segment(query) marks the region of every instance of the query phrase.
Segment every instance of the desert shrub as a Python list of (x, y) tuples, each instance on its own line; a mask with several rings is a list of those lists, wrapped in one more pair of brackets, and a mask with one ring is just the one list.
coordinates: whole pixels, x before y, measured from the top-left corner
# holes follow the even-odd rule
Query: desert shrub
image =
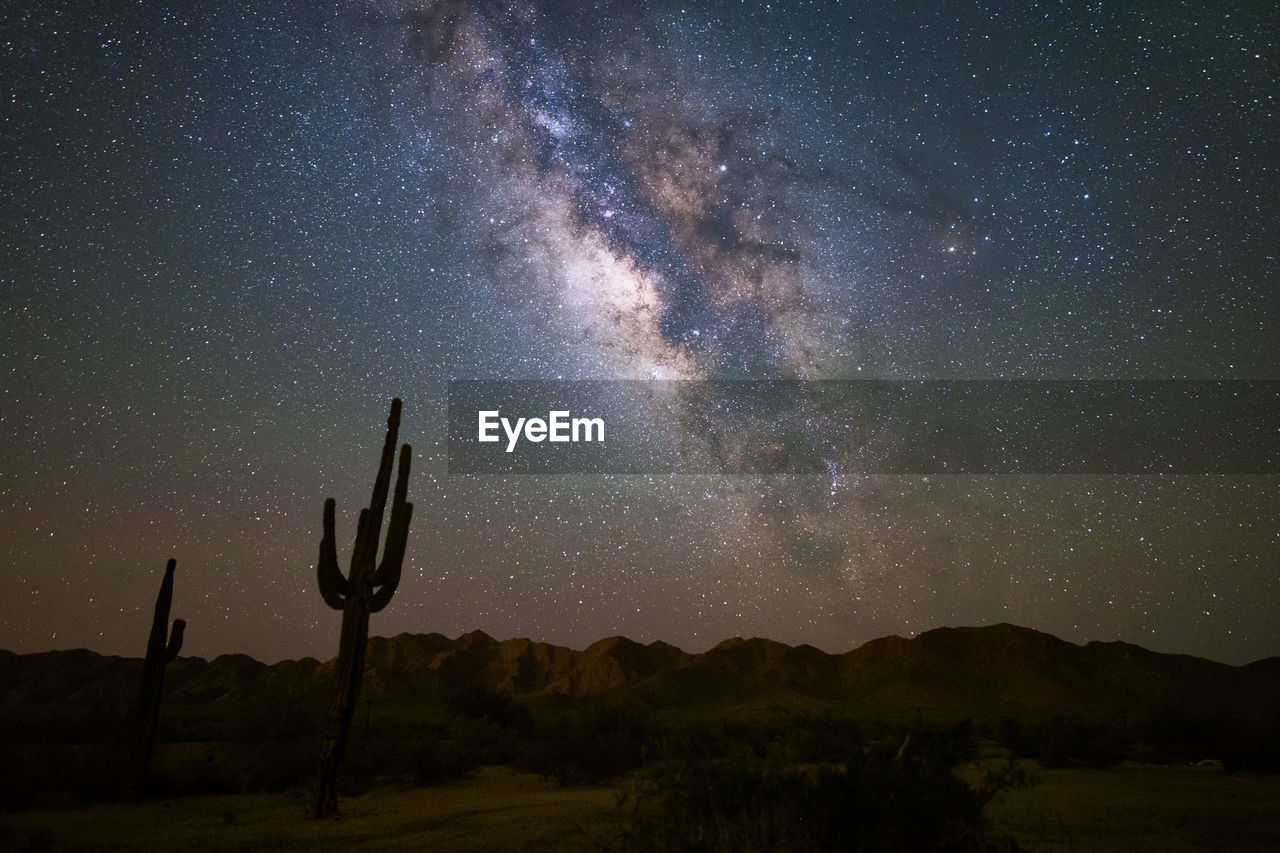
[(269, 696), (254, 696), (224, 700), (211, 703), (167, 703), (163, 705), (158, 727), (158, 741), (172, 743), (249, 742), (285, 741), (304, 735), (319, 737), (327, 720), (327, 706), (323, 703), (305, 703)]
[(249, 777), (237, 763), (225, 759), (215, 760), (211, 757), (203, 763), (192, 764), (179, 771), (168, 768), (152, 769), (145, 782), (143, 792), (144, 798), (175, 796), (197, 796), (239, 793), (242, 785), (249, 788)]
[(1026, 724), (1014, 717), (1003, 717), (992, 734), (1015, 757), (1039, 759), (1047, 767), (1087, 766), (1107, 768), (1127, 759), (1157, 763), (1195, 762), (1210, 759), (1222, 760), (1226, 769), (1241, 769), (1259, 772), (1280, 772), (1280, 731), (1231, 719), (1192, 717), (1180, 708), (1167, 707), (1131, 722), (1086, 722), (1077, 717), (1057, 717), (1047, 724)]
[(780, 744), (781, 748), (775, 754), (778, 758), (791, 761), (824, 763), (837, 762), (861, 747), (866, 739), (862, 727), (852, 720), (834, 718), (829, 715), (812, 715), (807, 713), (798, 717), (786, 730)]
[(1132, 734), (1127, 727), (1119, 724), (1091, 723), (1076, 717), (1059, 716), (1047, 723), (1025, 725), (1017, 718), (1003, 716), (995, 732), (996, 740), (1016, 757), (1037, 759), (1047, 767), (1089, 766), (1101, 769), (1115, 765), (1137, 754)]
[(457, 743), (475, 764), (505, 764), (515, 762), (524, 751), (528, 736), (515, 729), (501, 725), (487, 718), (474, 718), (462, 717), (450, 720), (445, 729), (446, 736)]
[(447, 719), (443, 737), (450, 743), (441, 759), (446, 766), (464, 761), (471, 768), (480, 764), (501, 764), (519, 762), (529, 740), (535, 737), (536, 721), (526, 706), (503, 691), (473, 682), (446, 698), (444, 709)]
[(56, 744), (8, 745), (0, 749), (0, 765), (5, 769), (0, 775), (0, 807), (7, 809), (84, 804), (113, 800), (120, 795), (120, 770), (123, 758), (123, 750), (116, 743), (82, 744)]
[(718, 721), (694, 720), (655, 725), (649, 731), (642, 757), (647, 761), (678, 761), (724, 759), (731, 758), (746, 760), (764, 757), (781, 751), (756, 729), (740, 721)]
[(0, 850), (11, 850), (20, 853), (45, 853), (56, 850), (54, 830), (46, 825), (31, 830), (19, 844), (20, 835), (16, 831), (6, 827), (0, 827)]
[(230, 739), (242, 742), (286, 741), (302, 736), (318, 736), (323, 732), (327, 719), (327, 709), (317, 705), (285, 701), (272, 701), (268, 698), (260, 697), (254, 700), (239, 702), (230, 717), (227, 733)]
[(664, 764), (651, 769), (636, 784), (627, 798), (628, 822), (622, 846), (628, 850), (739, 851), (966, 851), (982, 849), (987, 839), (982, 811), (995, 789), (974, 790), (953, 774), (943, 752), (927, 744), (915, 750), (909, 744), (901, 753), (880, 748), (852, 752), (840, 765), (800, 766), (761, 761), (700, 761)]
[(446, 709), (451, 716), (488, 721), (504, 728), (513, 728), (525, 734), (534, 728), (534, 719), (529, 709), (505, 692), (476, 682), (453, 694), (446, 702)]
[(411, 753), (411, 774), (415, 782), (420, 785), (434, 785), (464, 777), (474, 771), (477, 765), (474, 757), (456, 740), (429, 738), (419, 743)]
[(1280, 773), (1280, 734), (1275, 727), (1264, 729), (1254, 726), (1241, 726), (1232, 730), (1230, 735), (1224, 737), (1220, 753), (1224, 769), (1228, 772), (1247, 771), (1261, 773)]
[(277, 793), (309, 784), (316, 771), (317, 757), (313, 737), (298, 737), (285, 740), (257, 742), (248, 747), (251, 758), (248, 768), (248, 785), (241, 784), (241, 793), (262, 792)]
[(683, 720), (669, 721), (654, 728), (645, 752), (646, 761), (666, 760), (759, 759), (788, 763), (818, 763), (839, 761), (853, 750), (862, 748), (865, 738), (860, 725), (854, 721), (823, 714), (800, 712), (793, 714), (780, 714), (757, 720)]
[(903, 742), (909, 735), (912, 741), (908, 744), (913, 755), (923, 758), (932, 766), (951, 768), (974, 757), (977, 751), (972, 721), (967, 718), (951, 725), (944, 725), (921, 722), (901, 732)]
[(28, 807), (39, 792), (49, 788), (49, 766), (43, 763), (34, 755), (35, 749), (30, 747), (20, 747), (10, 744), (0, 744), (0, 766), (4, 766), (4, 772), (0, 774), (0, 809), (13, 810)]
[(1195, 762), (1208, 759), (1221, 759), (1228, 770), (1237, 769), (1265, 772), (1280, 772), (1280, 730), (1239, 719), (1193, 717), (1180, 708), (1166, 707), (1140, 721), (1137, 727), (1141, 746), (1141, 757), (1145, 760), (1164, 762)]
[(16, 744), (87, 744), (108, 742), (118, 739), (119, 735), (130, 723), (130, 716), (125, 709), (113, 703), (103, 700), (84, 704), (14, 705), (5, 707), (6, 725), (0, 733), (0, 742)]
[(1221, 724), (1188, 716), (1183, 709), (1176, 707), (1165, 707), (1140, 719), (1136, 725), (1138, 739), (1141, 745), (1139, 756), (1145, 760), (1166, 763), (1171, 762), (1196, 761), (1207, 758), (1217, 758), (1221, 750)]
[[(385, 732), (354, 738), (348, 749), (339, 777), (339, 789), (345, 795), (355, 795), (369, 790), (382, 780), (390, 778), (422, 785), (438, 784), (467, 776), (479, 765), (477, 754), (455, 739), (443, 727), (425, 727), (401, 732)], [(310, 772), (315, 773), (315, 751), (313, 747)]]
[(1118, 727), (1086, 723), (1078, 718), (1064, 718), (1058, 717), (1042, 730), (1041, 760), (1049, 767), (1062, 767), (1076, 765), (1085, 765), (1097, 768), (1105, 768), (1119, 763), (1127, 756), (1129, 745), (1124, 734)]
[(640, 767), (649, 753), (655, 751), (658, 743), (658, 728), (652, 711), (646, 706), (634, 702), (602, 701), (573, 713), (559, 716), (537, 730), (536, 737), (528, 743), (516, 763), (518, 767), (556, 779), (562, 784), (602, 784), (613, 780)]
[(1019, 718), (1010, 716), (1002, 716), (993, 734), (994, 739), (1014, 756), (1022, 758), (1038, 758), (1039, 749), (1030, 733)]
[(145, 796), (158, 798), (223, 794), (245, 794), (284, 791), (307, 784), (316, 767), (316, 755), (310, 739), (298, 738), (285, 741), (247, 744), (229, 743), (210, 743), (201, 745), (198, 751), (177, 757), (160, 752), (161, 760), (152, 769), (145, 787)]

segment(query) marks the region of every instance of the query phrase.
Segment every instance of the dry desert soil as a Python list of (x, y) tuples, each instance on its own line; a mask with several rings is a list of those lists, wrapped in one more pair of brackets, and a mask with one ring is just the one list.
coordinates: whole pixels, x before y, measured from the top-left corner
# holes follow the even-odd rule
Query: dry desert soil
[[(428, 850), (458, 853), (465, 851), (594, 851), (617, 849), (622, 829), (617, 787), (564, 787), (535, 775), (515, 773), (508, 768), (489, 767), (462, 781), (438, 787), (385, 786), (341, 802), (341, 815), (324, 821), (307, 820), (303, 793), (203, 796), (149, 802), (141, 806), (102, 805), (62, 810), (41, 810), (0, 816), (0, 846), (12, 849), (225, 851), (234, 850)], [(995, 835), (1009, 835), (1028, 851), (1269, 851), (1280, 849), (1280, 775), (1226, 774), (1214, 767), (1127, 765), (1112, 769), (1033, 770), (1035, 785), (1005, 792), (987, 809)]]

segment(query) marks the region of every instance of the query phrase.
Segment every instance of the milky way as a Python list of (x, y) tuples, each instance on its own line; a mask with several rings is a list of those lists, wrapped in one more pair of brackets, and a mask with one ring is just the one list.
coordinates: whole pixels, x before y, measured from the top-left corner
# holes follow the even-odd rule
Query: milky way
[[(193, 655), (243, 651), (262, 658), (333, 654), (335, 624), (313, 587), (322, 500), (338, 499), (340, 544), (365, 501), (389, 397), (405, 398), (404, 437), (415, 444), (414, 517), (404, 583), (373, 632), (482, 630), (580, 646), (612, 633), (700, 650), (730, 635), (758, 635), (840, 651), (875, 636), (952, 624), (1021, 623), (1078, 641), (1115, 638), (1240, 662), (1280, 652), (1280, 511), (1275, 476), (871, 476), (833, 455), (821, 475), (461, 477), (446, 470), (444, 406), (448, 379), (1275, 379), (1279, 199), (1274, 12), (1261, 8), (1055, 6), (1016, 12), (979, 4), (427, 3), (92, 9), (55, 3), (5, 11), (5, 299), (0, 329), (0, 541), (10, 593), (0, 607), (0, 646), (26, 651), (77, 646), (135, 654), (166, 558), (179, 559), (175, 606)], [(680, 434), (706, 414), (680, 406), (613, 414)], [(741, 412), (724, 412), (716, 429), (753, 431)], [(798, 414), (820, 436), (834, 425), (808, 408)], [(864, 425), (892, 448), (894, 423)]]
[(440, 7), (414, 20), (414, 31), (428, 34), (423, 47), (409, 56), (421, 60), (421, 70), (409, 72), (419, 97), (448, 98), (451, 113), (466, 116), (448, 129), (452, 146), (502, 170), (484, 203), (497, 215), (471, 210), (486, 238), (501, 246), (514, 265), (506, 272), (544, 300), (568, 300), (593, 347), (614, 351), (613, 370), (642, 377), (684, 377), (723, 373), (807, 375), (812, 368), (803, 333), (806, 306), (799, 280), (799, 251), (788, 244), (784, 195), (790, 166), (780, 154), (746, 150), (747, 137), (761, 130), (748, 110), (736, 118), (710, 103), (672, 104), (669, 87), (688, 93), (686, 81), (661, 84), (645, 45), (615, 27), (616, 44), (594, 44), (563, 34), (560, 20), (531, 10), (472, 12), (465, 8)]

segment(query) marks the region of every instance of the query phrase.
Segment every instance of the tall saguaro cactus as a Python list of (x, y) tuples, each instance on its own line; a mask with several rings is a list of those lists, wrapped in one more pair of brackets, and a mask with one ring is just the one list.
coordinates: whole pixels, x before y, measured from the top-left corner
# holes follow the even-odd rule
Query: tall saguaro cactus
[(130, 767), (126, 776), (124, 795), (127, 801), (140, 801), (151, 758), (158, 721), (166, 663), (175, 659), (182, 645), (186, 621), (179, 619), (174, 621), (170, 633), (168, 620), (172, 601), (176, 560), (169, 559), (157, 598), (144, 662), (142, 678), (136, 710), (136, 728)]
[(325, 604), (344, 613), (337, 664), (337, 687), (322, 748), (314, 818), (321, 818), (337, 812), (337, 773), (343, 757), (362, 682), (370, 614), (381, 610), (390, 602), (400, 578), (413, 505), (406, 501), (412, 448), (406, 443), (400, 449), (396, 486), (381, 564), (377, 564), (377, 551), (395, 454), (402, 402), (397, 397), (391, 404), (387, 433), (369, 507), (361, 511), (349, 572), (345, 578), (338, 567), (334, 527), (335, 502), (332, 498), (325, 500), (322, 538), (317, 566), (319, 589)]

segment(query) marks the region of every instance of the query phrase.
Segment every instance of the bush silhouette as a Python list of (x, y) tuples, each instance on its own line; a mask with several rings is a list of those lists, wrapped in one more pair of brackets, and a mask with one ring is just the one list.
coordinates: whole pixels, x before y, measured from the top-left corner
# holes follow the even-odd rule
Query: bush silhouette
[(984, 849), (987, 839), (982, 810), (999, 786), (975, 790), (951, 772), (968, 739), (966, 728), (919, 730), (899, 745), (884, 743), (849, 753), (841, 764), (787, 765), (761, 760), (672, 761), (654, 768), (640, 780), (627, 798), (630, 820), (623, 847), (630, 850), (737, 851), (968, 851)]
[(658, 732), (653, 712), (637, 702), (604, 701), (593, 704), (578, 712), (557, 717), (538, 731), (538, 735), (525, 751), (518, 764), (521, 768), (557, 779), (562, 784), (603, 784), (639, 768), (649, 754), (657, 752)]

